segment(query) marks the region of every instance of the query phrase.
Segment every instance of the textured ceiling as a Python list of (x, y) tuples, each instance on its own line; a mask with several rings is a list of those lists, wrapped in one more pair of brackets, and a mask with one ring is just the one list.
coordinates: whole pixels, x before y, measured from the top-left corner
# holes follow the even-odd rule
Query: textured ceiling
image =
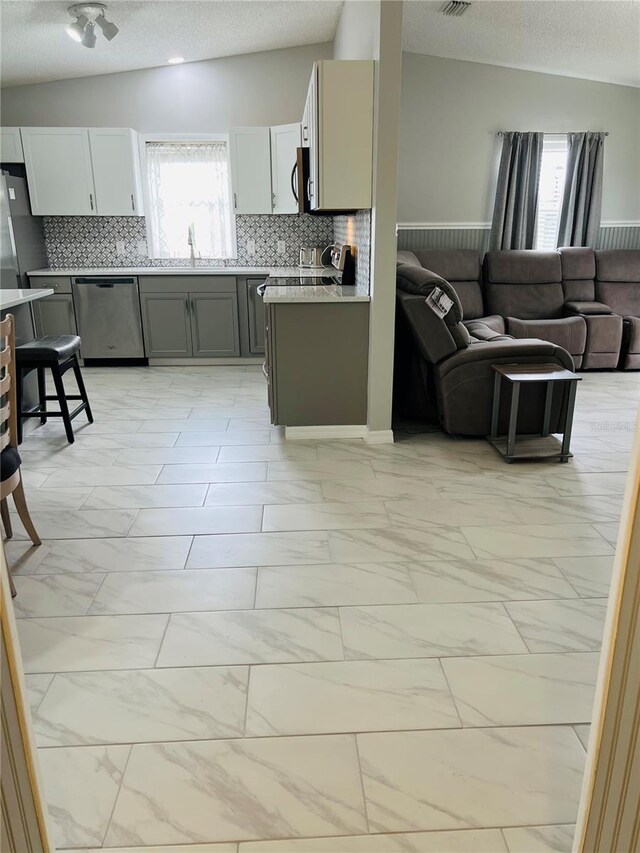
[(462, 17), (446, 17), (439, 11), (443, 4), (442, 0), (404, 0), (404, 50), (411, 52), (636, 86), (640, 86), (640, 3), (636, 0), (507, 0), (476, 0)]
[[(91, 51), (70, 40), (64, 29), (69, 20), (66, 0), (0, 0), (1, 50), (0, 74), (2, 86), (94, 75), (163, 65), (170, 56), (180, 55), (189, 61), (330, 41), (334, 38), (342, 0), (110, 0), (108, 15), (122, 30), (115, 40), (108, 44), (99, 32), (96, 47)], [(412, 52), (598, 80), (640, 86), (640, 0), (475, 0), (463, 17), (444, 17), (439, 10), (444, 0), (405, 0), (404, 23), (404, 49)]]
[(324, 42), (333, 40), (342, 4), (341, 0), (251, 0), (206, 0), (202, 3), (191, 0), (106, 0), (108, 7), (107, 17), (120, 27), (120, 32), (112, 42), (107, 42), (98, 29), (95, 49), (88, 49), (70, 39), (64, 29), (73, 20), (66, 10), (73, 0), (0, 0), (1, 56), (0, 70), (2, 86), (87, 76), (163, 65), (170, 56), (181, 56), (190, 61)]

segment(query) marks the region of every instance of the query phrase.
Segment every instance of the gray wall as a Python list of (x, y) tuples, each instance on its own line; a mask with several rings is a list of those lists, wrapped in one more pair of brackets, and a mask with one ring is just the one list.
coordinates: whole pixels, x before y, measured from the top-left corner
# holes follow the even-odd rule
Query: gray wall
[(611, 132), (605, 143), (605, 167), (602, 217), (604, 221), (640, 221), (640, 89), (474, 63), (405, 53), (403, 57), (400, 138), (398, 221), (409, 223), (480, 223), (491, 219), (499, 145), (495, 132), (499, 130), (540, 130), (546, 132), (605, 130)]
[(313, 60), (333, 57), (333, 45), (328, 43), (156, 68), (2, 89), (1, 117), (3, 126), (97, 126), (130, 127), (142, 132), (164, 131), (172, 133), (225, 132), (232, 126), (282, 124), (301, 120)]
[(333, 58), (340, 60), (376, 59), (378, 55), (378, 38), (380, 5), (379, 0), (347, 0), (343, 6), (334, 40), (333, 51)]

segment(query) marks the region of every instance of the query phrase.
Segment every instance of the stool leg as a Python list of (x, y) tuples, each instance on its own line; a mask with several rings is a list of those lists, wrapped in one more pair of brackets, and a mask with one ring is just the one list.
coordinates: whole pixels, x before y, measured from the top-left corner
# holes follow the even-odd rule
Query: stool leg
[(86, 412), (89, 423), (93, 423), (94, 421), (85, 386), (77, 356), (73, 356), (73, 369), (77, 385), (82, 399), (86, 406)]
[(69, 444), (74, 443), (74, 438), (73, 429), (71, 423), (70, 415), (61, 373), (58, 364), (52, 364), (51, 369), (54, 383), (67, 438)]
[(7, 539), (12, 539), (13, 533), (10, 515), (7, 501), (6, 497), (0, 501), (0, 512)]
[(38, 392), (40, 408), (45, 413), (40, 416), (40, 423), (44, 425), (47, 421), (46, 408), (46, 380), (44, 368), (38, 366), (37, 371)]
[(29, 513), (23, 486), (22, 479), (20, 479), (12, 494), (18, 515), (23, 525), (34, 545), (38, 546), (42, 544)]
[(17, 365), (15, 373), (16, 377), (16, 405), (17, 443), (21, 445), (23, 438), (23, 421), (22, 417), (23, 405), (22, 401), (23, 393), (23, 373), (22, 368)]

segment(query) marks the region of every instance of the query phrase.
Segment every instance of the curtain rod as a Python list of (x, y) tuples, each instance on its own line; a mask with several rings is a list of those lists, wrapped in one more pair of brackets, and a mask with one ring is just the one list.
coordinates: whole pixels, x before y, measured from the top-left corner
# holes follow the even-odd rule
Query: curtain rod
[[(553, 131), (554, 132), (543, 131), (542, 133), (545, 135), (568, 135), (569, 132), (565, 132)], [(507, 131), (497, 131), (496, 134), (498, 136), (502, 136), (506, 135)], [(604, 136), (610, 136), (609, 132), (604, 132)], [(515, 130), (510, 132), (516, 132)], [(541, 132), (539, 131), (533, 131), (536, 132)]]

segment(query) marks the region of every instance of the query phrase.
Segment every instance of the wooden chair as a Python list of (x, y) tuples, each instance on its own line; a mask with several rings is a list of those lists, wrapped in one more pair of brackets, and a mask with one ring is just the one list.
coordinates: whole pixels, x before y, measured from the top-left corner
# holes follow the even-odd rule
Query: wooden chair
[[(13, 534), (7, 499), (12, 494), (18, 515), (34, 545), (39, 546), (41, 542), (30, 516), (26, 501), (20, 469), (21, 461), (17, 448), (17, 417), (15, 367), (15, 335), (13, 315), (9, 314), (0, 324), (0, 338), (4, 343), (4, 348), (0, 352), (0, 472), (0, 512), (7, 539), (11, 538)], [(12, 594), (16, 594), (12, 583)]]

